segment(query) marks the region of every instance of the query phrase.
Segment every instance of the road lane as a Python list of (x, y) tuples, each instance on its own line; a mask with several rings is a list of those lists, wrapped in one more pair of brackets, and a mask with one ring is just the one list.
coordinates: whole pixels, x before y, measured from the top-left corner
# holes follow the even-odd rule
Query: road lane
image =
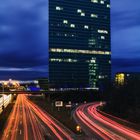
[(11, 113), (4, 131), (2, 138), (2, 140), (45, 140), (46, 137), (53, 140), (72, 140), (71, 133), (63, 127), (49, 115), (36, 105), (30, 101), (27, 97), (28, 96), (21, 94), (23, 95), (18, 95), (15, 105), (12, 112)]
[(70, 135), (70, 133), (69, 135), (67, 131), (66, 133), (66, 130), (57, 124), (59, 122), (53, 121), (55, 120), (51, 117), (40, 108), (32, 102), (31, 101), (27, 99), (26, 102), (32, 109), (37, 116), (43, 121), (58, 138), (63, 140), (64, 139), (72, 139)]
[(110, 140), (110, 139), (115, 140), (140, 140), (140, 133), (133, 130), (114, 121), (107, 117), (102, 115), (97, 109), (100, 105), (100, 103), (98, 102), (94, 103), (91, 103), (82, 105), (77, 108), (74, 114), (74, 116), (75, 120), (79, 123), (87, 135), (88, 135), (92, 138), (95, 138), (95, 133), (97, 139), (101, 139)]

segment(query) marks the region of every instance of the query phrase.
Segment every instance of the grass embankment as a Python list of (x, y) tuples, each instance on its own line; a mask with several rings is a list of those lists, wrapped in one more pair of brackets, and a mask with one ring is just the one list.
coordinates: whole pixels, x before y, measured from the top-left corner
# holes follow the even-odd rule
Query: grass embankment
[[(123, 113), (121, 114), (120, 112), (120, 114), (113, 111), (114, 110), (109, 110), (108, 107), (104, 106), (106, 107), (100, 108), (101, 111), (104, 111), (99, 113), (101, 113), (101, 114), (107, 117), (108, 117), (118, 123), (128, 127), (135, 130), (140, 132), (140, 124), (135, 122), (131, 120), (130, 120), (128, 116), (129, 116), (126, 112), (125, 114)], [(104, 112), (110, 114), (110, 115), (105, 114), (103, 113)], [(134, 115), (133, 120), (135, 118), (135, 114), (132, 115)], [(112, 116), (116, 116), (117, 117), (112, 117)]]
[[(140, 79), (138, 75), (136, 74), (135, 76), (131, 76), (129, 77), (127, 82), (123, 82), (125, 83), (123, 85), (119, 85), (115, 84), (114, 85), (110, 85), (106, 91), (104, 95), (104, 101), (106, 101), (106, 106), (104, 107), (104, 111), (115, 116), (123, 119), (133, 123), (136, 124), (136, 129), (140, 130), (140, 87)], [(132, 126), (134, 125), (129, 125)]]

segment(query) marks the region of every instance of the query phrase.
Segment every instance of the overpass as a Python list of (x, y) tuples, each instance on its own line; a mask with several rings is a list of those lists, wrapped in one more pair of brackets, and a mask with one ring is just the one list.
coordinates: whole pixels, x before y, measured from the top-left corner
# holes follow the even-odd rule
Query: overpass
[(6, 91), (3, 93), (1, 90), (0, 94), (42, 94), (51, 93), (53, 92), (47, 91)]

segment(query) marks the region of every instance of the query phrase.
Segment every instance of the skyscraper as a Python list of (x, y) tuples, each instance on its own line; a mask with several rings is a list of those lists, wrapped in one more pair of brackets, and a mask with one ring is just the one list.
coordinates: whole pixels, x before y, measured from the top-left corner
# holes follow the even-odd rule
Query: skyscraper
[(110, 35), (110, 0), (50, 0), (49, 3), (49, 82), (52, 87), (63, 88), (84, 88), (88, 87), (93, 88), (98, 88), (104, 85), (104, 81), (109, 81), (111, 77), (111, 58)]

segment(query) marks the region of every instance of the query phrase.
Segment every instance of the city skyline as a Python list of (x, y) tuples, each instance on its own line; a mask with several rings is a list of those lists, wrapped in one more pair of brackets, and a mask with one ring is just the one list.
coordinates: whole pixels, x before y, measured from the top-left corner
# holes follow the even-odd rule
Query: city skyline
[[(1, 45), (0, 54), (0, 75), (1, 79), (9, 79), (9, 77), (13, 78), (24, 79), (30, 79), (38, 77), (46, 77), (48, 70), (48, 65), (46, 60), (48, 59), (48, 55), (45, 53), (48, 48), (47, 44), (47, 34), (48, 30), (46, 24), (48, 21), (48, 16), (46, 8), (49, 7), (46, 0), (37, 1), (39, 0), (22, 1), (18, 2), (16, 0), (12, 1), (7, 0), (1, 2), (0, 7), (0, 47)], [(113, 73), (120, 71), (140, 71), (139, 65), (140, 61), (139, 60), (139, 35), (138, 37), (139, 31), (139, 2), (138, 0), (134, 3), (128, 0), (120, 1), (122, 0), (115, 1), (111, 0), (111, 12), (112, 44), (112, 57)], [(8, 12), (9, 7), (11, 11)], [(31, 46), (35, 46), (32, 49)]]

